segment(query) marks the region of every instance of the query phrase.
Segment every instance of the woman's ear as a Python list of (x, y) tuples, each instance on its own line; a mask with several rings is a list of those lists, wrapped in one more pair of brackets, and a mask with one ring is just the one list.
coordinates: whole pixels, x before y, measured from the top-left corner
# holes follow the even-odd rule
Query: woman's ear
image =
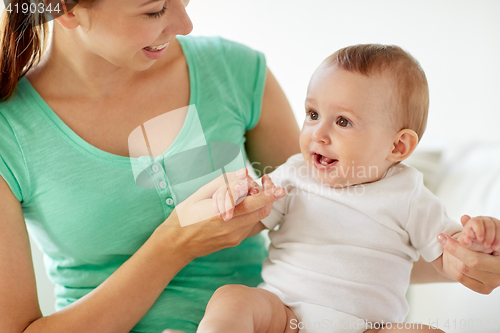
[(411, 155), (417, 146), (418, 142), (418, 136), (414, 130), (408, 129), (401, 129), (395, 136), (393, 142), (393, 146), (392, 150), (388, 156), (386, 160), (393, 162), (398, 162), (402, 161)]
[(62, 26), (67, 29), (73, 29), (79, 26), (81, 24), (80, 23), (77, 17), (74, 13), (74, 9), (69, 10), (67, 13), (65, 9), (65, 14), (55, 18), (56, 21)]

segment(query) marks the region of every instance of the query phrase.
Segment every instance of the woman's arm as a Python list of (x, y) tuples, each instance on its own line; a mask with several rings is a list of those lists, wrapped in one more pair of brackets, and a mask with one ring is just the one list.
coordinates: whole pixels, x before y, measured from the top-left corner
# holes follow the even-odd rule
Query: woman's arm
[(180, 227), (176, 209), (163, 224), (158, 227), (152, 235), (138, 251), (96, 289), (67, 307), (47, 317), (42, 317), (37, 298), (35, 281), (28, 237), (20, 204), (2, 177), (0, 177), (0, 274), (0, 331), (4, 333), (63, 333), (71, 332), (128, 333), (147, 312), (174, 276), (187, 264), (195, 258), (209, 254), (224, 248), (238, 245), (250, 232), (258, 221), (269, 214), (272, 204), (276, 199), (272, 193), (263, 192), (249, 198), (236, 207), (233, 220), (225, 221), (217, 217), (197, 223), (195, 227)]
[(76, 332), (129, 332), (148, 310), (175, 274), (190, 261), (175, 246), (170, 246), (158, 235), (153, 235), (143, 247), (101, 285), (86, 296), (69, 306), (47, 317), (42, 317), (39, 307), (29, 242), (20, 203), (13, 195), (3, 178), (0, 177), (0, 252), (0, 330), (4, 333), (38, 332)]
[[(487, 254), (473, 251), (462, 245), (456, 239), (444, 234), (439, 234), (438, 239), (444, 248), (448, 264), (452, 270), (454, 278), (463, 285), (472, 290), (482, 294), (489, 294), (495, 289), (500, 286), (500, 257), (496, 254)], [(436, 271), (431, 263), (427, 263), (422, 258), (415, 263), (411, 275), (410, 283), (452, 282), (452, 281)], [(463, 219), (461, 224), (465, 224)]]
[(289, 103), (283, 91), (275, 78), (271, 72), (267, 69), (267, 73), (263, 98), (261, 115), (256, 126), (246, 133), (246, 147), (247, 155), (254, 169), (260, 170), (259, 177), (264, 173), (270, 173), (278, 166), (283, 163), (291, 156), (300, 152), (299, 145), (299, 128)]

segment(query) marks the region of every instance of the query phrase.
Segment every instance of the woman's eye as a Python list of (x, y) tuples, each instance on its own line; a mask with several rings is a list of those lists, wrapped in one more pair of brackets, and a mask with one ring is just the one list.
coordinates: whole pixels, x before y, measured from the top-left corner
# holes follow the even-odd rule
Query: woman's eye
[(165, 13), (166, 9), (164, 6), (159, 12), (153, 13), (147, 13), (146, 15), (151, 18), (158, 18), (160, 17)]
[(345, 127), (352, 126), (352, 123), (351, 125), (350, 121), (343, 117), (339, 117), (337, 120), (336, 124), (342, 127)]
[(308, 112), (307, 110), (307, 115), (309, 116), (311, 120), (318, 120), (319, 118), (319, 114), (317, 112), (310, 110)]

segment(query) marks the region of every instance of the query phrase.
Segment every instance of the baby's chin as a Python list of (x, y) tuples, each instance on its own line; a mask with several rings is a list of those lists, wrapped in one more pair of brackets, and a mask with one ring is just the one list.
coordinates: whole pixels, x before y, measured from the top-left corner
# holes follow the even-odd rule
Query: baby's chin
[(336, 176), (325, 174), (325, 172), (322, 172), (318, 170), (314, 170), (314, 175), (317, 180), (323, 184), (333, 188), (342, 188), (353, 185), (353, 183), (351, 180), (343, 178)]
[(356, 178), (342, 177), (338, 176), (336, 173), (332, 172), (332, 174), (328, 174), (324, 172), (318, 170), (314, 170), (314, 175), (317, 180), (323, 184), (333, 188), (344, 188), (352, 186), (360, 185), (372, 182), (373, 180), (364, 178), (360, 179)]

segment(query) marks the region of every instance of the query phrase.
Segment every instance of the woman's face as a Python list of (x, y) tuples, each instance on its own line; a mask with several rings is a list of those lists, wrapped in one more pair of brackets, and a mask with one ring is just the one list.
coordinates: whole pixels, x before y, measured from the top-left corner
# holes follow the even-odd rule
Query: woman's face
[(73, 31), (85, 50), (98, 56), (117, 66), (137, 70), (143, 70), (148, 68), (167, 51), (169, 41), (174, 39), (176, 35), (188, 35), (193, 29), (192, 23), (185, 10), (190, 0), (96, 0), (89, 9), (76, 6), (73, 12), (80, 25)]

